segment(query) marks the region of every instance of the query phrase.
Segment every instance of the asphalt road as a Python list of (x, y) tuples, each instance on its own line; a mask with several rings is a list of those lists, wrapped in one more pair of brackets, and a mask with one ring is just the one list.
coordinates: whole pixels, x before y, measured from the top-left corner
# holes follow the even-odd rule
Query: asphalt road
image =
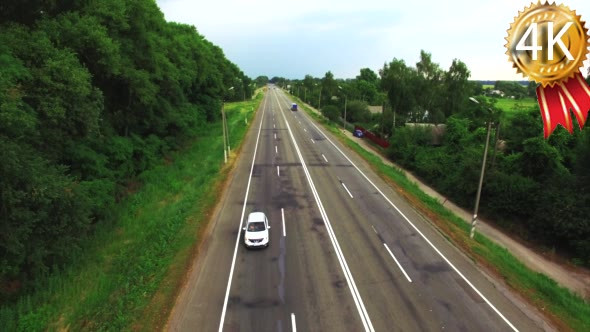
[[(166, 327), (173, 331), (366, 331), (533, 331), (550, 329), (536, 312), (482, 273), (372, 171), (366, 163), (320, 128), (302, 111), (289, 111), (290, 102), (281, 90), (270, 88), (246, 137), (244, 146), (200, 253)], [(262, 250), (248, 250), (242, 245), (242, 228), (248, 212), (264, 211), (270, 220), (270, 247)]]

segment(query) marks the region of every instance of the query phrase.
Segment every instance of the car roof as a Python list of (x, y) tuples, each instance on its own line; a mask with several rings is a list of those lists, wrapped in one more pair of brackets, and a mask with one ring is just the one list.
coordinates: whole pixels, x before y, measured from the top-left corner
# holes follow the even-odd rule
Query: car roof
[(265, 214), (262, 212), (253, 212), (249, 214), (248, 218), (248, 222), (264, 221), (265, 217)]

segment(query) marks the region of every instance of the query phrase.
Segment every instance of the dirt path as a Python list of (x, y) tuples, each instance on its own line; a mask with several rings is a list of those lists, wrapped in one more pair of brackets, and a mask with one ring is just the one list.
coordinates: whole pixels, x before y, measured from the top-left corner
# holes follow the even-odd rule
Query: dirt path
[[(553, 279), (559, 284), (579, 294), (587, 299), (590, 299), (590, 270), (567, 263), (564, 259), (538, 253), (535, 248), (521, 240), (513, 238), (484, 219), (478, 218), (478, 226), (477, 230), (496, 243), (502, 246), (512, 253), (515, 257), (532, 270), (542, 273)], [(471, 223), (472, 213), (458, 206), (426, 184), (422, 182), (411, 173), (386, 158), (371, 144), (367, 140), (355, 138), (350, 132), (340, 129), (346, 136), (352, 139), (365, 149), (378, 157), (386, 164), (400, 169), (411, 181), (415, 182), (422, 191), (437, 199), (447, 208), (466, 222)], [(309, 109), (319, 114), (317, 110), (306, 104)]]

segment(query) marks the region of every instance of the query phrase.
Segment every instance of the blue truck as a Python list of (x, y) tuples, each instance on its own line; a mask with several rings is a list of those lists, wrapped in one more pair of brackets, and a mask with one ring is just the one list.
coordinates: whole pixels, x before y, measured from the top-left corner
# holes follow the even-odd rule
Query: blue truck
[(292, 111), (297, 111), (298, 109), (298, 107), (296, 103), (292, 103), (291, 108)]

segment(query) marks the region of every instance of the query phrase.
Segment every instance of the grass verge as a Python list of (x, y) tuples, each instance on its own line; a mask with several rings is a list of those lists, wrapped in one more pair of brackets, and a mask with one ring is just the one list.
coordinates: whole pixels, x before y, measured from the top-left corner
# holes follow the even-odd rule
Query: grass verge
[(559, 330), (590, 331), (590, 303), (568, 289), (560, 286), (553, 280), (543, 274), (531, 270), (512, 255), (509, 251), (493, 242), (481, 234), (476, 232), (475, 241), (469, 238), (470, 226), (460, 218), (447, 209), (436, 199), (431, 197), (425, 193), (400, 170), (385, 164), (381, 159), (341, 133), (336, 124), (312, 110), (298, 98), (292, 96), (305, 111), (339, 139), (344, 144), (354, 151), (370, 164), (380, 177), (391, 185), (416, 208), (424, 215), (435, 224), (438, 229), (456, 246), (486, 269), (499, 276), (513, 289), (544, 312)]
[[(97, 232), (77, 261), (63, 271), (55, 271), (44, 279), (33, 293), (23, 296), (17, 303), (0, 307), (0, 325), (4, 331), (87, 330), (154, 330), (161, 329), (167, 318), (199, 240), (199, 230), (204, 228), (231, 166), (223, 164), (223, 142), (221, 136), (222, 128), (220, 122), (206, 125), (201, 131), (201, 135), (184, 149), (174, 155), (172, 163), (165, 163), (141, 174), (139, 178), (143, 184), (141, 189), (114, 207), (115, 225)], [(250, 101), (226, 104), (231, 147), (240, 146), (248, 127), (262, 99), (262, 92)]]
[(503, 110), (507, 116), (510, 116), (517, 112), (529, 109), (538, 105), (537, 101), (533, 98), (527, 97), (528, 98), (519, 99), (501, 98), (497, 98), (494, 107)]

